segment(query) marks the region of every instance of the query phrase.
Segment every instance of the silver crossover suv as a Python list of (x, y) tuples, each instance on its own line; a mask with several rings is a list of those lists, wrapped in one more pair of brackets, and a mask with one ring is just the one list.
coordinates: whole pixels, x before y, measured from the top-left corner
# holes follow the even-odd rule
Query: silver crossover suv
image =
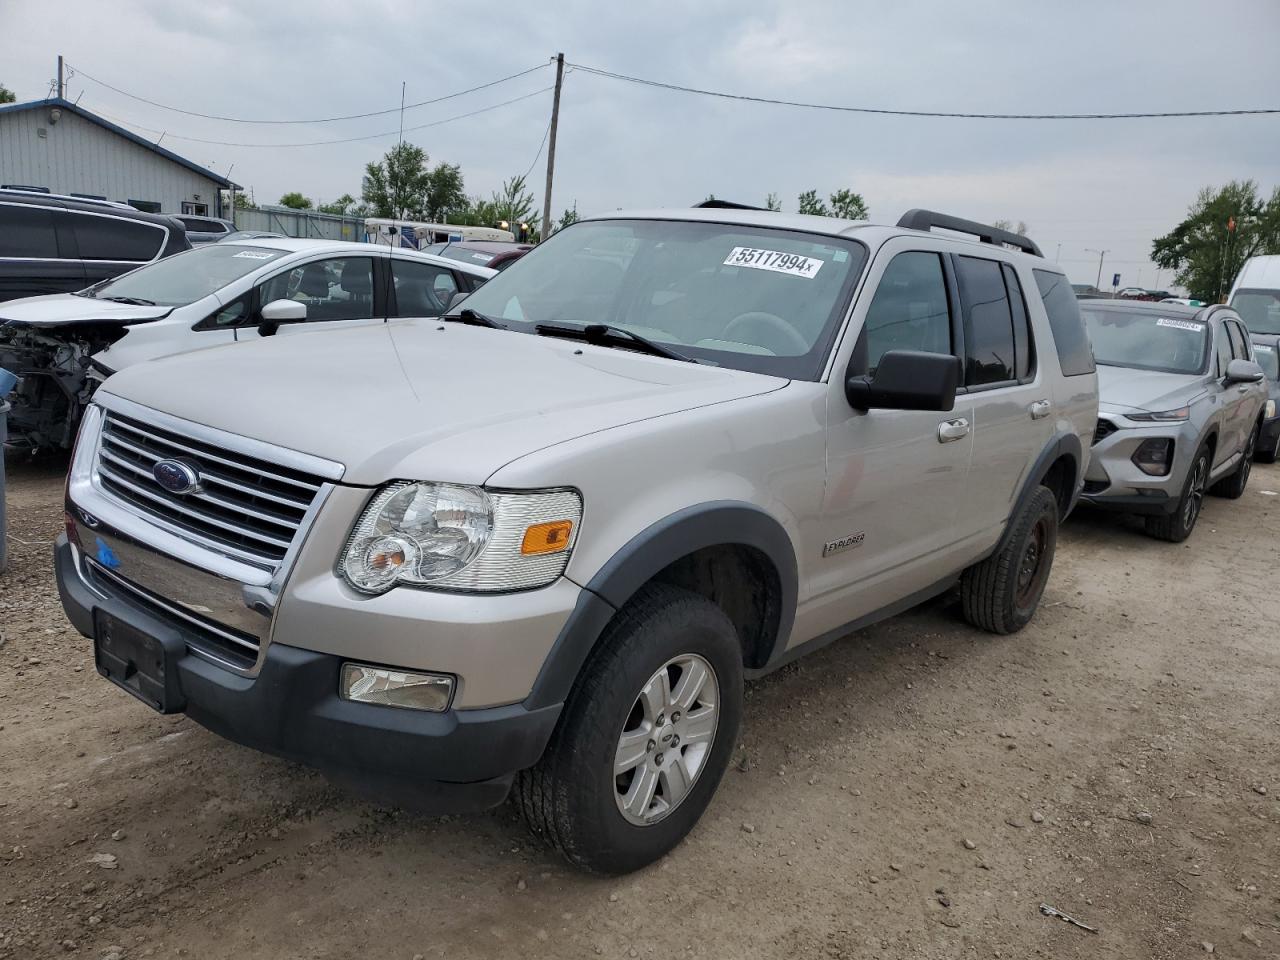
[(1098, 409), (1093, 358), (1069, 281), (1023, 236), (919, 210), (893, 227), (720, 206), (588, 218), (555, 234), (439, 319), (407, 319), (192, 353), (127, 369), (105, 381), (87, 412), (69, 476), (66, 533), (57, 546), (57, 574), (68, 618), (89, 638), (100, 674), (161, 712), (181, 712), (230, 739), (314, 765), (377, 795), (440, 810), (485, 808), (513, 796), (533, 827), (578, 866), (612, 873), (638, 868), (672, 848), (702, 815), (736, 747), (745, 682), (862, 626), (957, 587), (966, 619), (988, 632), (1013, 633), (1032, 618), (1050, 573), (1059, 522), (1079, 497)]
[(1245, 490), (1268, 395), (1249, 334), (1238, 315), (1225, 305), (1196, 308), (1171, 304), (1090, 300), (1081, 303), (1098, 367), (1100, 410), (1084, 492), (1085, 500), (1098, 506), (1144, 515), (1149, 534), (1175, 543), (1186, 539), (1194, 528), (1206, 490), (1237, 499)]

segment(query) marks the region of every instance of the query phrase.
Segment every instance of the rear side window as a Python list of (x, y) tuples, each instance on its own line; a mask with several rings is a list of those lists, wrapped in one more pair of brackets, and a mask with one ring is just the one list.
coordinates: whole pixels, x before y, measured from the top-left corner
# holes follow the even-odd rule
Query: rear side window
[(79, 215), (74, 217), (76, 236), (81, 258), (87, 260), (122, 261), (144, 262), (152, 260), (158, 255), (165, 240), (165, 231), (161, 228), (147, 223), (112, 217), (91, 215)]
[(1015, 269), (1006, 263), (1002, 267), (1011, 309), (1015, 339), (1016, 372), (1019, 382), (1028, 379), (1035, 370), (1035, 345), (1022, 288)]
[(874, 374), (882, 354), (892, 350), (908, 350), (947, 354), (953, 353), (950, 315), (945, 279), (939, 254), (926, 252), (904, 252), (895, 256), (884, 272), (866, 316), (863, 329), (865, 341), (865, 371)]
[(1065, 276), (1049, 271), (1037, 269), (1033, 272), (1049, 321), (1062, 372), (1066, 376), (1086, 375), (1095, 372), (1093, 352), (1074, 291)]
[(966, 385), (971, 387), (1006, 382), (1015, 380), (1016, 363), (1012, 313), (1000, 262), (966, 256), (957, 256), (955, 260), (961, 295), (965, 308), (965, 361)]
[(13, 258), (59, 258), (53, 212), (44, 207), (13, 204), (0, 204), (0, 257)]

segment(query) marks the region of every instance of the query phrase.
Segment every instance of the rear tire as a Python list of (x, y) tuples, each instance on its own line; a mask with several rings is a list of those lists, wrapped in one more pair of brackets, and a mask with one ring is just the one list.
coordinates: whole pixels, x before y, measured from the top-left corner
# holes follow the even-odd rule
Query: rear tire
[(1058, 506), (1054, 492), (1040, 485), (1011, 521), (1011, 533), (1001, 550), (964, 571), (960, 587), (963, 615), (969, 623), (991, 633), (1008, 634), (1022, 629), (1034, 615), (1051, 571), (1058, 528)]
[(1230, 499), (1239, 499), (1245, 491), (1250, 475), (1260, 427), (1256, 423), (1248, 438), (1240, 463), (1232, 473), (1214, 485), (1209, 491), (1215, 495)]
[[(742, 652), (737, 632), (725, 613), (707, 598), (676, 586), (652, 583), (642, 588), (613, 618), (579, 676), (544, 755), (534, 767), (518, 775), (512, 798), (528, 826), (574, 865), (597, 874), (622, 874), (644, 867), (668, 852), (688, 834), (707, 806), (731, 758), (740, 725), (743, 692)], [(697, 682), (701, 691), (686, 705), (679, 695)]]
[(1203, 444), (1198, 450), (1189, 468), (1181, 496), (1173, 513), (1148, 516), (1144, 518), (1145, 528), (1148, 534), (1156, 538), (1175, 543), (1184, 542), (1193, 530), (1201, 511), (1211, 461), (1209, 445)]
[(1254, 457), (1257, 462), (1269, 464), (1275, 463), (1280, 456), (1280, 431), (1278, 431), (1276, 440), (1270, 449), (1256, 448)]

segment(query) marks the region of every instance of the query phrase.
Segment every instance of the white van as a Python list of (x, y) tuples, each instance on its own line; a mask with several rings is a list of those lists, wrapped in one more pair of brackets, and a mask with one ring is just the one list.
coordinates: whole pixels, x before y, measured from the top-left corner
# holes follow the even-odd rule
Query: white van
[(385, 218), (367, 218), (365, 222), (365, 242), (380, 243), (388, 246), (421, 249), (434, 243), (459, 242), (465, 240), (501, 241), (514, 242), (515, 237), (512, 231), (489, 227), (431, 223)]
[(1246, 261), (1232, 288), (1229, 303), (1241, 316), (1252, 334), (1280, 334), (1280, 255), (1255, 256)]

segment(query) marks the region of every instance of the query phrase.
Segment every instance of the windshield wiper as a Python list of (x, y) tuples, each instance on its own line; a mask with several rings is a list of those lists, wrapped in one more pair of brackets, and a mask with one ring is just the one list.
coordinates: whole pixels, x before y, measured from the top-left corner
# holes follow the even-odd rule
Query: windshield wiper
[(608, 337), (615, 336), (625, 338), (630, 346), (638, 347), (644, 352), (669, 359), (692, 363), (700, 363), (697, 359), (687, 356), (625, 328), (611, 324), (597, 323), (587, 324), (581, 327), (555, 323), (540, 323), (535, 325), (535, 331), (541, 335), (581, 339), (599, 345), (608, 345)]
[(151, 300), (143, 298), (124, 296), (110, 296), (101, 298), (108, 301), (131, 305), (146, 306), (156, 306), (155, 302)]
[(447, 314), (441, 317), (442, 320), (460, 322), (465, 324), (482, 326), (497, 329), (506, 329), (505, 325), (491, 317), (469, 308), (464, 308), (457, 314)]

